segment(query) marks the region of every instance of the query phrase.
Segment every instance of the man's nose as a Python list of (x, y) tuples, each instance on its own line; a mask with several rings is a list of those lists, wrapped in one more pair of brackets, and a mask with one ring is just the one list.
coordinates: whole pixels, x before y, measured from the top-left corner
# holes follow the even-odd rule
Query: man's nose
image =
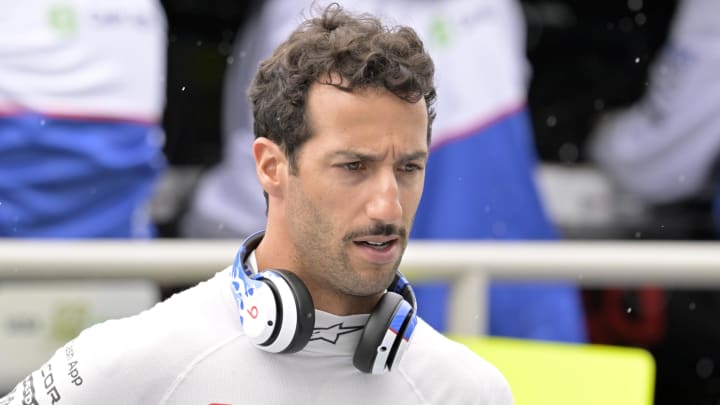
[(400, 200), (400, 192), (398, 182), (394, 172), (389, 170), (380, 174), (376, 180), (367, 207), (367, 213), (370, 219), (391, 224), (398, 224), (402, 218), (403, 209)]

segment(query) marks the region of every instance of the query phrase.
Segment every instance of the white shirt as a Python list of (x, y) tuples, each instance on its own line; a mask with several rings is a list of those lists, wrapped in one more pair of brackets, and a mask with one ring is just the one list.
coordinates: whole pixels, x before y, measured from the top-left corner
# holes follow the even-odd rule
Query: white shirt
[(57, 351), (52, 359), (24, 380), (7, 396), (0, 400), (0, 405), (36, 404), (175, 405), (220, 404), (233, 405), (314, 404), (464, 404), (507, 405), (513, 403), (509, 386), (497, 369), (462, 345), (449, 340), (420, 319), (408, 350), (398, 366), (385, 375), (363, 374), (352, 365), (352, 356), (368, 315), (338, 316), (317, 310), (315, 330), (308, 345), (296, 354), (272, 354), (254, 347), (243, 333), (229, 283), (229, 268), (211, 279), (172, 297), (151, 309), (133, 317), (105, 322), (88, 329)]

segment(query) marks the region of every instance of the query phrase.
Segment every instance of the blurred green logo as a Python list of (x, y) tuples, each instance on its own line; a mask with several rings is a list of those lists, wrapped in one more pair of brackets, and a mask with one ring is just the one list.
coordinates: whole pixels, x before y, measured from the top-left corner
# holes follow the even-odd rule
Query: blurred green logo
[(450, 27), (449, 26), (447, 20), (437, 15), (430, 23), (430, 35), (431, 41), (442, 47), (447, 47), (451, 41)]
[(86, 302), (76, 301), (66, 301), (57, 304), (51, 317), (51, 322), (49, 330), (51, 337), (62, 342), (66, 342), (76, 337), (89, 323), (88, 316), (88, 310)]
[(50, 7), (48, 11), (48, 22), (50, 26), (58, 32), (64, 35), (69, 35), (74, 34), (77, 30), (77, 15), (75, 10), (72, 6), (57, 4)]

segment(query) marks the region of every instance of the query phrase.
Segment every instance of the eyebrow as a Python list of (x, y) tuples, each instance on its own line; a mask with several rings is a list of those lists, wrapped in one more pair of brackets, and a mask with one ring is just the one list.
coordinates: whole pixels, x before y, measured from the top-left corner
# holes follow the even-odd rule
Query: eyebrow
[[(330, 154), (330, 158), (338, 157), (352, 160), (371, 161), (379, 161), (383, 159), (384, 155), (373, 154), (356, 151), (337, 151)], [(411, 161), (420, 159), (425, 160), (428, 156), (428, 151), (418, 151), (402, 155), (397, 161)]]

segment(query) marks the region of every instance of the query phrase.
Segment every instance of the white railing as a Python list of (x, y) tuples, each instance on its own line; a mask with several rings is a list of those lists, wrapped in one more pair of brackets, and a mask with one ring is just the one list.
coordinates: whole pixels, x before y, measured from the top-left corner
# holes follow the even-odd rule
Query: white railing
[[(527, 242), (488, 242), (411, 241), (400, 269), (412, 280), (443, 279), (451, 281), (449, 332), (457, 333), (483, 333), (486, 320), (484, 312), (487, 282), (492, 279), (541, 280), (567, 280), (583, 285), (629, 285), (648, 284), (690, 287), (720, 287), (720, 243), (706, 242), (604, 242), (597, 241)], [(206, 279), (232, 262), (240, 242), (228, 240), (173, 240), (142, 241), (92, 240), (37, 241), (5, 240), (0, 242), (0, 280), (142, 278), (153, 280), (161, 285), (189, 284)]]

